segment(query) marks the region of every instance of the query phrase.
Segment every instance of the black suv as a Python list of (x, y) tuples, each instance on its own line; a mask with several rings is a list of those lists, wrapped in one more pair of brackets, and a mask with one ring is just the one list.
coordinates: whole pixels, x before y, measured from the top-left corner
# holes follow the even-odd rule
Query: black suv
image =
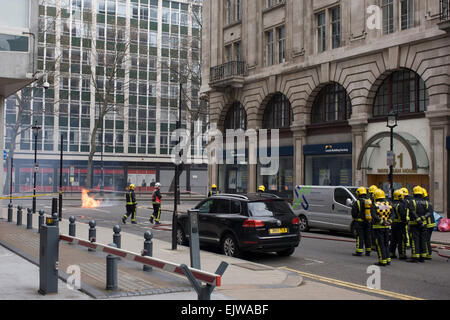
[[(275, 195), (263, 193), (242, 195), (221, 194), (210, 197), (199, 203), (195, 208), (199, 210), (199, 233), (200, 243), (220, 246), (222, 252), (228, 256), (239, 257), (244, 251), (275, 252), (281, 256), (289, 256), (293, 254), (300, 241), (300, 220), (295, 215), (287, 202)], [(189, 225), (188, 213), (178, 215), (177, 242), (181, 245), (189, 245), (188, 235)]]

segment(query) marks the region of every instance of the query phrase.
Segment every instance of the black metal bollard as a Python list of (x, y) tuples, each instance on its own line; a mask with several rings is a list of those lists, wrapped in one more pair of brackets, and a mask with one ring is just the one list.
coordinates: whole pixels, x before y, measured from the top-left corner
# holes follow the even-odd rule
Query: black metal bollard
[(13, 205), (14, 204), (10, 203), (8, 205), (8, 222), (12, 222), (13, 220)]
[[(116, 291), (118, 288), (118, 259), (117, 257), (112, 255), (108, 255), (106, 258), (106, 290), (111, 291)], [(116, 244), (113, 243), (108, 245), (111, 247), (117, 248)]]
[(54, 214), (52, 213), (56, 213), (58, 212), (57, 209), (57, 203), (58, 199), (56, 198), (52, 198), (52, 209), (51, 213)]
[(69, 236), (74, 237), (76, 237), (76, 226), (75, 222), (76, 220), (74, 216), (71, 216), (69, 219)]
[(33, 220), (32, 212), (30, 208), (28, 208), (27, 211), (27, 229), (32, 229), (32, 218)]
[[(89, 229), (88, 238), (91, 243), (95, 243), (96, 241), (96, 222), (93, 220), (89, 222), (90, 229), (89, 227)], [(91, 251), (96, 251), (94, 250), (89, 248), (88, 251), (93, 252)]]
[[(142, 256), (147, 256), (152, 257), (153, 253), (153, 242), (152, 244), (153, 235), (150, 231), (146, 231), (144, 235), (145, 240), (144, 243), (144, 248), (142, 252)], [(145, 271), (149, 272), (153, 270), (154, 269), (150, 266), (146, 265), (143, 266), (143, 271)]]
[(22, 207), (20, 206), (18, 206), (17, 215), (17, 226), (21, 226), (22, 224)]
[(117, 248), (121, 248), (121, 233), (120, 235), (121, 229), (119, 225), (115, 225), (113, 229), (114, 233), (113, 238), (113, 243), (116, 244)]
[(41, 226), (44, 225), (44, 219), (45, 219), (44, 215), (44, 211), (42, 210), (39, 211), (38, 224), (38, 233), (40, 233)]

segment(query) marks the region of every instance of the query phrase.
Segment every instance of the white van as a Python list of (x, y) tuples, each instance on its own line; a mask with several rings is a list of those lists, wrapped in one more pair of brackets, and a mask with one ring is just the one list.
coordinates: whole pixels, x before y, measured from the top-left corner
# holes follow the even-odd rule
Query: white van
[(357, 187), (331, 186), (296, 186), (294, 194), (293, 209), (295, 213), (300, 219), (300, 231), (307, 231), (311, 228), (315, 228), (338, 231), (349, 232), (353, 233), (352, 219), (351, 212), (353, 202), (356, 201), (356, 193)]

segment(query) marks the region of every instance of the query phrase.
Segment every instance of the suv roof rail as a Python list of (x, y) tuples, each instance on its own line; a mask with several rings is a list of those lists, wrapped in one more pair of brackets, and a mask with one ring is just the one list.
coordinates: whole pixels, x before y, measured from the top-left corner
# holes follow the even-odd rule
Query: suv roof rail
[(235, 197), (240, 198), (246, 200), (249, 198), (243, 195), (233, 194), (223, 193), (219, 193), (221, 194), (217, 194), (212, 197), (216, 197), (223, 196)]
[(254, 195), (266, 198), (281, 198), (278, 195), (270, 193), (252, 193), (252, 195)]

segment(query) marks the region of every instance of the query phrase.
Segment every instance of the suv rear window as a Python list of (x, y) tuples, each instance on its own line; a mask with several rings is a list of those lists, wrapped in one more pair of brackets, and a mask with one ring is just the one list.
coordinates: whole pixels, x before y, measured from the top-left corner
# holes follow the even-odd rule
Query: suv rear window
[(248, 202), (248, 209), (251, 216), (258, 217), (272, 217), (276, 215), (283, 214), (291, 214), (292, 212), (288, 204), (283, 200), (277, 201), (266, 201)]

